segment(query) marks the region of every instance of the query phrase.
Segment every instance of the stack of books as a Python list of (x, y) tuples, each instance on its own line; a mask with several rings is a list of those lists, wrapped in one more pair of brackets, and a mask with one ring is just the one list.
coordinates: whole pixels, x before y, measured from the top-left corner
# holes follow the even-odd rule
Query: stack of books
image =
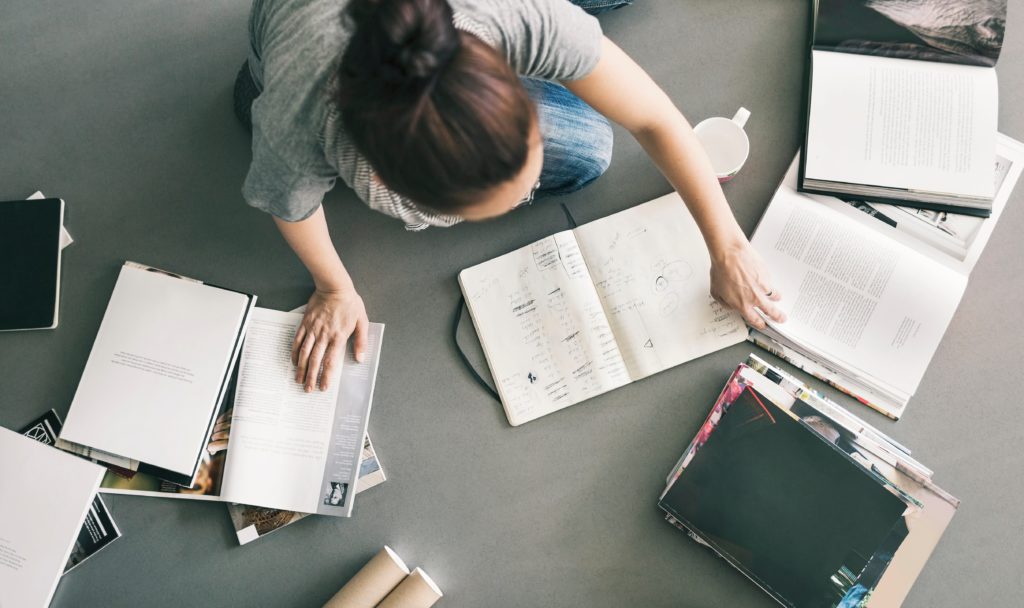
[(932, 482), (932, 472), (911, 457), (908, 449), (753, 354), (731, 376), (700, 429), (670, 473), (658, 504), (668, 521), (717, 554), (784, 606), (888, 607), (901, 604), (954, 515), (960, 502)]

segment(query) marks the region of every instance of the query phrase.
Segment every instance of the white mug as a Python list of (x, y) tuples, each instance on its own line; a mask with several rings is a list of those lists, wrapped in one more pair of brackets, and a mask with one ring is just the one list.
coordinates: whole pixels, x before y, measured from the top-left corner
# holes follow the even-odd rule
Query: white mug
[(749, 154), (749, 140), (743, 128), (751, 112), (741, 106), (732, 119), (721, 117), (714, 117), (703, 120), (695, 127), (694, 131), (705, 150), (720, 183), (726, 182), (733, 178), (743, 166)]

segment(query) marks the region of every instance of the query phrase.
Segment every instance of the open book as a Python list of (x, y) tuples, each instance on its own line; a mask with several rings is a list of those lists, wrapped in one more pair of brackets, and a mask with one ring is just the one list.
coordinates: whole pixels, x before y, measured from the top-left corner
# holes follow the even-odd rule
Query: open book
[[(994, 180), (998, 191), (991, 218), (954, 217), (957, 248), (945, 247), (950, 241), (939, 237), (953, 231), (926, 212), (856, 201), (845, 202), (832, 197), (806, 195), (796, 192), (796, 161), (789, 170), (750, 240), (771, 270), (774, 284), (784, 296), (779, 306), (789, 315), (786, 324), (770, 323), (766, 331), (749, 330), (752, 341), (896, 420), (916, 391), (965, 290), (970, 273), (1001, 214), (1024, 165), (1024, 145), (1000, 135)], [(993, 181), (993, 167), (989, 166), (989, 179)]]
[(227, 390), (256, 297), (128, 261), (121, 269), (58, 441), (58, 447), (98, 461), (149, 474), (189, 487), (196, 482), (201, 453), (211, 432), (217, 409)]
[(993, 194), (991, 172), (997, 126), (998, 90), (994, 67), (1002, 45), (1007, 1), (931, 0), (904, 2), (889, 0), (816, 0), (810, 57), (806, 135), (800, 185), (802, 191), (849, 196), (881, 202), (900, 201), (910, 206), (984, 216), (991, 214)]
[(888, 607), (901, 605), (955, 514), (960, 501), (933, 483), (931, 471), (912, 458), (908, 450), (839, 406), (817, 394), (786, 373), (752, 355), (732, 375), (698, 432), (668, 477), (659, 504), (668, 519), (697, 542), (708, 547), (784, 606)]
[(744, 340), (745, 332), (740, 315), (723, 307), (709, 295), (710, 260), (700, 232), (678, 194), (674, 193), (547, 238), (459, 273), (460, 284), (510, 424), (518, 425)]

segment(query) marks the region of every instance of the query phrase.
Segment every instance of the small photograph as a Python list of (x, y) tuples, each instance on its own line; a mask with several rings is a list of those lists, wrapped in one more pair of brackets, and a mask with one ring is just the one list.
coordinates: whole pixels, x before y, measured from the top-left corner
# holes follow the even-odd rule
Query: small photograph
[(943, 2), (920, 0), (819, 0), (815, 26), (814, 47), (851, 53), (987, 66), (995, 66), (1002, 46), (1007, 10), (1007, 0), (947, 0)]
[(344, 506), (348, 490), (348, 484), (340, 482), (330, 482), (331, 487), (324, 500), (324, 505), (335, 506)]

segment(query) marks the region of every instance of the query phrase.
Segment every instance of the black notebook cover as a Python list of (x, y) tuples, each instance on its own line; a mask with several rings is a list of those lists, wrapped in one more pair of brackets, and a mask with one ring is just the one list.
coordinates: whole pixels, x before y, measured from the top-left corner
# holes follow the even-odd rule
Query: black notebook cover
[(63, 212), (63, 203), (59, 198), (0, 202), (0, 330), (37, 329), (56, 327), (60, 258), (60, 234)]

